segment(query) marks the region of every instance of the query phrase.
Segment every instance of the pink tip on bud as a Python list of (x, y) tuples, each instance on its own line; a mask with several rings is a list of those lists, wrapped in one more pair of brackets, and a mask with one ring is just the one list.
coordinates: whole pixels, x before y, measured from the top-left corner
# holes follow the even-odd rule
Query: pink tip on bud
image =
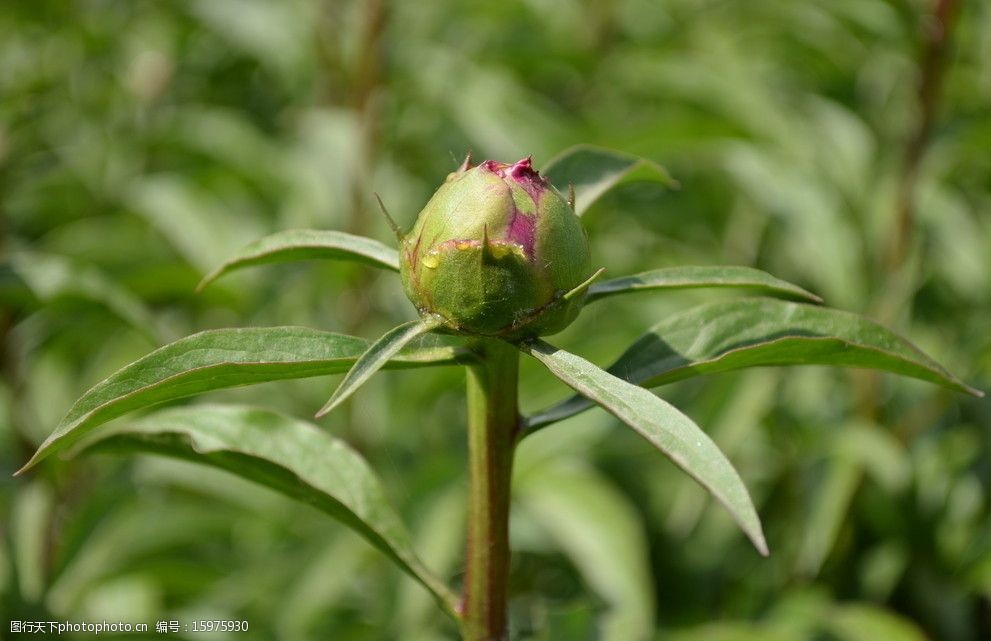
[(522, 187), (530, 196), (537, 203), (541, 195), (548, 186), (547, 182), (532, 165), (532, 156), (527, 156), (512, 165), (491, 160), (481, 163), (482, 167), (506, 179), (512, 179)]
[(519, 181), (525, 178), (528, 179), (539, 178), (539, 172), (533, 169), (532, 164), (532, 156), (529, 155), (508, 167), (507, 174), (514, 179)]

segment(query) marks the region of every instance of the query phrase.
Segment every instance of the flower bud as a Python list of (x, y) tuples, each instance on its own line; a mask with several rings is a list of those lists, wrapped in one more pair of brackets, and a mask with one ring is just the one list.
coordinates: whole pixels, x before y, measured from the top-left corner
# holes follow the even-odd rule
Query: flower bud
[(401, 273), (406, 293), (421, 313), (438, 315), (447, 321), (448, 328), (457, 332), (514, 339), (555, 333), (573, 321), (584, 302), (585, 288), (574, 291), (589, 278), (590, 262), (587, 238), (573, 207), (532, 167), (530, 157), (511, 165), (488, 160), (474, 167), (467, 159), (460, 169), (449, 176), (420, 213), (413, 229), (401, 242)]

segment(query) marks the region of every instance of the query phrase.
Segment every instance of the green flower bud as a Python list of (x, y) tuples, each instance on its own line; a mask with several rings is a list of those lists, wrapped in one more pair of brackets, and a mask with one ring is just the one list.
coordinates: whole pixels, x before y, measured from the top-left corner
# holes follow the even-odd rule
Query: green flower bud
[(455, 332), (515, 339), (557, 333), (575, 319), (584, 301), (585, 289), (575, 290), (589, 278), (590, 262), (587, 237), (572, 206), (532, 167), (530, 157), (511, 165), (488, 160), (475, 167), (467, 159), (460, 169), (449, 176), (420, 213), (413, 229), (401, 242), (401, 273), (406, 293), (421, 313), (440, 315)]

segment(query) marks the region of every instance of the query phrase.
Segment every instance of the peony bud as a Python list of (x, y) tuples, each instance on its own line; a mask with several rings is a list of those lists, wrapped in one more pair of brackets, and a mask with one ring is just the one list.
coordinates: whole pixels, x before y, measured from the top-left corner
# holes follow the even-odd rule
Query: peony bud
[(571, 205), (532, 167), (530, 157), (511, 165), (488, 160), (474, 167), (467, 159), (460, 169), (449, 176), (420, 213), (414, 227), (401, 243), (401, 273), (406, 293), (421, 313), (438, 315), (447, 321), (448, 328), (456, 332), (516, 339), (558, 332), (573, 321), (583, 304), (590, 265), (587, 237)]

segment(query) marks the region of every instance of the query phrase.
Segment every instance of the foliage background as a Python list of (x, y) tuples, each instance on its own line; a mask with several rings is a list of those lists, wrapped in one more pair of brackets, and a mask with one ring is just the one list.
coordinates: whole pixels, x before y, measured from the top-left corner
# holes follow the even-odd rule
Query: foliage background
[[(0, 619), (145, 621), (204, 618), (248, 619), (251, 630), (230, 639), (445, 639), (453, 632), (423, 593), (359, 538), (319, 513), (217, 472), (158, 458), (52, 460), (25, 478), (10, 478), (79, 394), (127, 362), (174, 338), (212, 327), (297, 324), (373, 337), (413, 314), (395, 279), (354, 265), (308, 263), (251, 270), (193, 295), (198, 278), (247, 241), (291, 226), (341, 229), (389, 240), (389, 229), (371, 205), (376, 191), (405, 226), (465, 150), (507, 161), (532, 153), (538, 167), (567, 145), (590, 142), (642, 155), (666, 165), (682, 188), (633, 185), (613, 193), (586, 217), (596, 260), (614, 275), (678, 263), (757, 266), (821, 294), (829, 303), (889, 323), (979, 389), (991, 386), (991, 7), (978, 0), (958, 2), (944, 62), (926, 72), (926, 43), (936, 37), (933, 3), (916, 0), (664, 0), (449, 2), (214, 0), (115, 3), (111, 1), (6, 3), (0, 11), (0, 359)], [(722, 512), (651, 448), (595, 410), (544, 431), (520, 450), (514, 522), (513, 617), (519, 639), (945, 639), (969, 641), (991, 636), (990, 400), (968, 399), (913, 380), (813, 367), (746, 371), (668, 386), (660, 392), (707, 428), (742, 472), (764, 520), (773, 556), (761, 560)], [(324, 427), (355, 445), (377, 468), (431, 565), (457, 581), (463, 528), (464, 455), (462, 375), (455, 370), (380, 375)], [(713, 293), (632, 296), (590, 310), (555, 341), (605, 364), (658, 318)], [(307, 419), (324, 401), (334, 382), (319, 378), (216, 393), (207, 398), (262, 404)], [(524, 407), (533, 410), (565, 395), (562, 387), (529, 365), (524, 372)], [(918, 92), (926, 74), (941, 91)]]

